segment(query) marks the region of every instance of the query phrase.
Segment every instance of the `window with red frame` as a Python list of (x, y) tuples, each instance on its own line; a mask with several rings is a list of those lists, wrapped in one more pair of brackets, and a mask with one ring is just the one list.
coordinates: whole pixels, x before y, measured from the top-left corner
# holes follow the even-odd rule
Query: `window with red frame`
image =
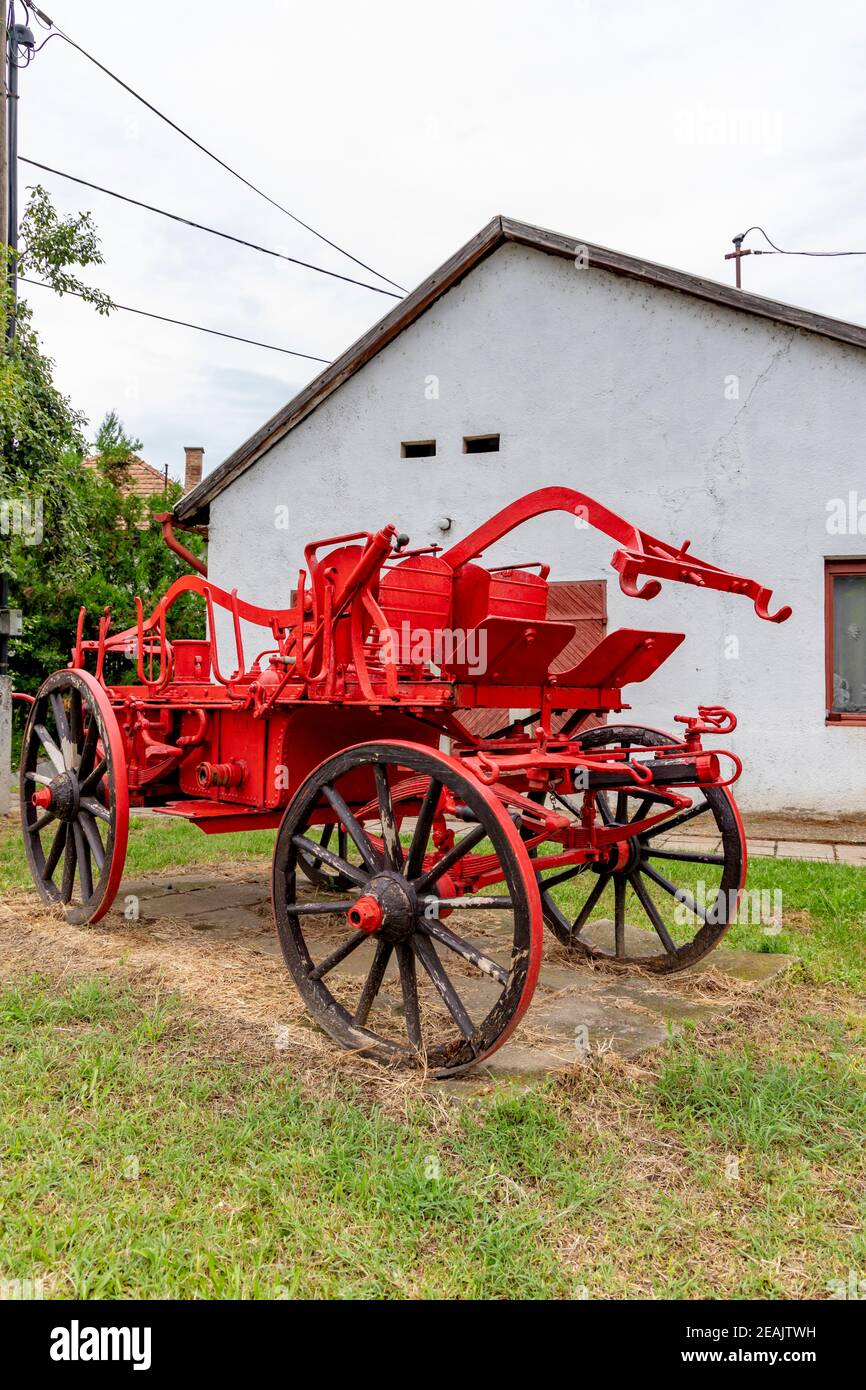
[(826, 696), (828, 722), (866, 724), (866, 559), (826, 560), (825, 567)]

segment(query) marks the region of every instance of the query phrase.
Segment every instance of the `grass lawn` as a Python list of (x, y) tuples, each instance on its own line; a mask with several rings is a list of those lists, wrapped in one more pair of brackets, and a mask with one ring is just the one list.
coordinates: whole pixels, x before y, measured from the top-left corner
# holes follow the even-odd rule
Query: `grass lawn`
[[(408, 1298), (827, 1297), (830, 1280), (866, 1277), (866, 1156), (866, 1018), (866, 869), (755, 859), (749, 886), (783, 890), (784, 931), (768, 938), (757, 925), (734, 928), (732, 943), (796, 953), (803, 963), (792, 977), (749, 999), (725, 1022), (700, 1026), (634, 1066), (607, 1055), (548, 1083), (456, 1097), (451, 1088), (393, 1085), (335, 1068), (312, 1087), (278, 1059), (266, 1062), (228, 1047), (180, 997), (164, 998), (151, 985), (110, 977), (51, 979), (20, 972), (0, 992), (0, 1279), (42, 1279), (49, 1297), (282, 1297)], [(211, 839), (182, 823), (134, 817), (130, 836), (129, 875), (248, 857), (265, 864), (274, 832)], [(14, 824), (0, 826), (0, 892), (28, 883)]]

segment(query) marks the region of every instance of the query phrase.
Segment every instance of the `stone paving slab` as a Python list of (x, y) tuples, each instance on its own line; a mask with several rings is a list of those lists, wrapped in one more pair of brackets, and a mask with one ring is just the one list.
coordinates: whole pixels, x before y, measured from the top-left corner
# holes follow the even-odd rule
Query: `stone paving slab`
[[(544, 959), (534, 1000), (514, 1037), (468, 1078), (476, 1084), (486, 1077), (513, 1078), (544, 1075), (581, 1065), (588, 1052), (610, 1051), (629, 1059), (658, 1047), (686, 1025), (723, 1016), (732, 1003), (693, 996), (677, 988), (676, 981), (711, 969), (739, 985), (745, 982), (757, 990), (790, 967), (795, 957), (720, 947), (698, 965), (678, 976), (666, 977), (600, 971), (581, 961), (571, 964), (557, 947)], [(162, 917), (185, 920), (208, 941), (227, 941), (281, 962), (281, 950), (271, 923), (268, 884), (263, 877), (220, 881), (217, 874), (210, 877), (177, 875), (163, 882), (153, 879), (125, 882), (120, 895), (139, 894), (144, 921), (157, 921)], [(489, 979), (460, 975), (459, 990), (468, 1010), (489, 1008), (496, 996), (496, 987)], [(509, 959), (510, 941), (491, 920), (501, 914), (485, 914), (488, 934), (475, 944), (505, 965)], [(373, 941), (364, 944), (337, 968), (344, 978), (362, 979), (371, 967)], [(639, 955), (656, 939), (652, 933), (629, 925), (626, 929), (627, 950)], [(596, 945), (613, 948), (613, 923), (602, 918), (586, 929)], [(477, 914), (464, 913), (462, 922), (453, 921), (470, 940), (477, 929)], [(400, 1013), (403, 1006), (382, 994), (375, 1008)], [(393, 959), (385, 975), (386, 983), (397, 978)], [(465, 1087), (466, 1083), (457, 1077), (448, 1086)]]
[[(810, 842), (788, 841), (777, 841), (776, 846), (775, 857), (803, 860), (830, 862), (837, 862), (837, 850), (833, 845)], [(845, 845), (839, 847), (843, 854), (847, 854), (853, 847)]]
[[(750, 859), (812, 859), (820, 863), (839, 863), (843, 865), (866, 865), (866, 845), (854, 844), (846, 840), (807, 840), (801, 836), (793, 840), (764, 840), (746, 835)], [(703, 853), (714, 853), (722, 846), (718, 837), (693, 833), (685, 825), (677, 835), (659, 835), (656, 843), (668, 849), (691, 849)]]
[[(139, 899), (139, 919), (147, 921), (166, 916), (181, 918), (202, 918), (200, 925), (206, 926), (208, 917), (218, 917), (224, 909), (235, 909), (269, 902), (269, 886), (258, 878), (254, 882), (233, 880), (222, 883), (212, 875), (206, 878), (176, 876), (172, 881), (140, 880), (123, 881), (119, 895), (119, 902), (122, 906), (127, 898), (134, 896)], [(214, 925), (222, 924), (220, 919)]]
[[(858, 865), (866, 865), (866, 845), (841, 841), (835, 842), (814, 841), (805, 839), (787, 840), (747, 839), (749, 857), (789, 858), (803, 861), (830, 862)], [(684, 827), (679, 835), (657, 836), (657, 844), (661, 847), (676, 849), (687, 849), (694, 852), (715, 853), (721, 849), (721, 839), (714, 837), (688, 833)]]

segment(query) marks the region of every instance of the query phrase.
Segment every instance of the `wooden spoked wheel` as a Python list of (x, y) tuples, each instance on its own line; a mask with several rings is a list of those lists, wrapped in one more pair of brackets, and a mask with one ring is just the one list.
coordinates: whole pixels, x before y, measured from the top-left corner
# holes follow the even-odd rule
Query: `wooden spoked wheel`
[[(313, 1018), (343, 1047), (386, 1061), (427, 1066), (439, 1076), (450, 1076), (482, 1061), (505, 1041), (528, 1006), (539, 972), (543, 928), (540, 900), (528, 852), (498, 799), (450, 756), (406, 741), (357, 745), (330, 758), (310, 775), (288, 807), (275, 844), (272, 887), (275, 919), (286, 963)], [(312, 889), (296, 872), (317, 859), (352, 888), (340, 898)], [(340, 838), (317, 839), (325, 820), (345, 833), (346, 853), (339, 853)], [(475, 892), (473, 876), (494, 870), (500, 882)], [(442, 808), (446, 791), (463, 819), (446, 822)], [(395, 795), (396, 784), (411, 776), (414, 783), (412, 800)]]
[[(666, 821), (632, 837), (603, 864), (545, 871), (539, 881), (545, 921), (563, 945), (593, 958), (658, 973), (678, 971), (696, 963), (719, 943), (735, 917), (739, 894), (745, 883), (747, 857), (744, 831), (735, 802), (727, 788), (674, 789), (675, 793), (692, 797), (691, 805), (670, 815)], [(662, 787), (630, 788), (597, 795), (597, 818), (601, 825), (627, 825), (663, 811)], [(674, 737), (643, 727), (609, 726), (592, 729), (579, 741), (586, 752), (615, 747), (645, 748), (678, 742)], [(552, 806), (579, 816), (582, 796), (562, 797), (553, 794)]]
[(129, 815), (126, 761), (122, 735), (105, 691), (89, 673), (71, 670), (55, 672), (42, 686), (30, 711), (22, 743), (20, 784), (21, 818), (25, 850), (36, 888), (47, 903), (64, 905), (67, 920), (76, 924), (98, 921), (109, 909), (119, 886), (125, 860)]
[[(311, 853), (299, 852), (298, 863), (306, 876), (314, 885), (325, 890), (337, 892), (352, 889), (352, 880), (334, 868), (321, 857)], [(314, 837), (322, 847), (334, 850), (341, 859), (345, 860), (349, 854), (349, 838), (345, 827), (332, 822), (322, 827), (320, 835)]]

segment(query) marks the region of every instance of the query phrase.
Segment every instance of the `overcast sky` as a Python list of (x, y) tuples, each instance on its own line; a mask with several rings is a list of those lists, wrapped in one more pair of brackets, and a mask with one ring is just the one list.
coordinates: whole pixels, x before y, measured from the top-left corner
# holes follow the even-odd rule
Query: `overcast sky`
[[(45, 9), (61, 28), (183, 127), (311, 225), (410, 289), (498, 212), (714, 278), (733, 281), (732, 265), (722, 260), (734, 234), (757, 222), (784, 248), (866, 250), (866, 7), (859, 3), (771, 0), (754, 7), (707, 1), (499, 0), (495, 3), (331, 0), (328, 4), (194, 0), (162, 7), (136, 0), (46, 0)], [(150, 461), (180, 477), (183, 444), (204, 444), (209, 471), (320, 369), (315, 364), (120, 313), (104, 320), (78, 301), (27, 288), (45, 348), (56, 360), (58, 382), (95, 426), (106, 410), (116, 408)], [(237, 247), (21, 165), (21, 191), (40, 178), (61, 211), (92, 210), (107, 263), (89, 276), (119, 302), (332, 359), (395, 302)], [(369, 277), (232, 179), (56, 37), (21, 75), (19, 153), (261, 244), (363, 278)], [(866, 258), (812, 259), (766, 255), (744, 261), (745, 287), (856, 322), (866, 322)]]

